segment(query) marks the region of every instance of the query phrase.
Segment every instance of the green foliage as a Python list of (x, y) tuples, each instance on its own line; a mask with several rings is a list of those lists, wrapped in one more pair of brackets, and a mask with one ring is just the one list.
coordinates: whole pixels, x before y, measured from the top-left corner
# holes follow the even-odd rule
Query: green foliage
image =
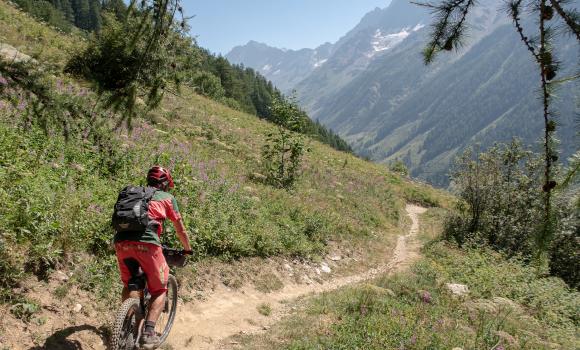
[(446, 222), (445, 237), (461, 245), (468, 243), (489, 246), (510, 256), (520, 256), (527, 261), (531, 261), (540, 250), (552, 256), (554, 262), (550, 264), (551, 271), (554, 275), (562, 277), (572, 286), (578, 286), (578, 275), (570, 270), (570, 264), (579, 263), (576, 247), (578, 247), (576, 227), (578, 223), (578, 215), (564, 197), (555, 199), (556, 209), (552, 215), (555, 241), (538, 241), (545, 239), (543, 225), (543, 206), (544, 194), (539, 190), (542, 186), (542, 159), (537, 155), (524, 149), (519, 141), (515, 140), (508, 145), (497, 145), (475, 156), (472, 149), (467, 150), (458, 160), (452, 174), (453, 184), (461, 200), (458, 204), (456, 213), (451, 215)]
[(202, 71), (194, 75), (191, 79), (190, 83), (195, 89), (199, 94), (206, 96), (215, 100), (219, 100), (225, 97), (225, 91), (222, 86), (220, 79), (211, 73)]
[(394, 172), (402, 176), (409, 176), (409, 171), (405, 163), (401, 160), (397, 160), (389, 164), (389, 169)]
[(34, 314), (40, 311), (40, 306), (37, 302), (33, 301), (26, 300), (22, 300), (21, 302), (16, 303), (11, 306), (10, 311), (14, 316), (21, 320), (25, 322), (29, 322)]
[(63, 12), (56, 8), (54, 6), (50, 1), (22, 0), (15, 0), (14, 2), (24, 11), (36, 18), (49, 24), (65, 32), (70, 32), (72, 28), (72, 25), (70, 21)]
[(277, 132), (267, 134), (266, 143), (262, 149), (262, 163), (267, 178), (267, 182), (276, 187), (281, 188), (289, 189), (293, 187), (299, 175), (303, 154), (306, 151), (304, 137), (298, 134), (302, 129), (303, 123), (302, 114), (298, 107), (295, 103), (276, 98), (273, 103), (272, 108), (272, 120), (278, 125)]
[(13, 296), (12, 288), (15, 287), (22, 276), (22, 269), (15, 263), (15, 259), (11, 255), (3, 237), (0, 235), (0, 303), (2, 303), (11, 300)]
[(263, 303), (257, 306), (257, 310), (261, 315), (266, 316), (270, 316), (272, 312), (272, 309), (270, 305), (266, 303)]
[(94, 35), (88, 47), (71, 58), (66, 68), (68, 72), (88, 79), (96, 83), (99, 93), (107, 95), (108, 105), (118, 112), (122, 112), (123, 118), (129, 126), (139, 110), (137, 104), (139, 99), (143, 100), (148, 111), (158, 107), (169, 84), (179, 84), (181, 78), (179, 72), (182, 61), (178, 59), (187, 56), (181, 50), (188, 50), (187, 42), (181, 40), (183, 34), (175, 23), (175, 9), (170, 5), (165, 8), (151, 5), (145, 1), (138, 6), (133, 3), (126, 18), (120, 22), (111, 15), (106, 17), (106, 25), (102, 31)]
[(556, 216), (560, 224), (559, 229), (551, 245), (549, 255), (550, 261), (549, 263), (550, 273), (561, 278), (569, 284), (570, 286), (580, 290), (580, 272), (578, 268), (580, 261), (580, 210), (573, 204), (567, 203), (563, 201), (559, 201), (558, 205), (559, 209)]
[(519, 141), (514, 140), (510, 145), (496, 145), (485, 152), (474, 155), (473, 149), (468, 149), (457, 161), (452, 173), (453, 185), (456, 189), (461, 200), (458, 206), (459, 220), (451, 219), (446, 234), (460, 244), (470, 240), (481, 240), (512, 255), (521, 253), (529, 257), (534, 253), (534, 234), (538, 229), (541, 222), (542, 197), (538, 189), (541, 179), (541, 161), (536, 155), (523, 149)]
[[(24, 11), (29, 13), (34, 17), (43, 21), (65, 32), (70, 32), (73, 26), (89, 31), (99, 31), (102, 25), (101, 16), (103, 11), (100, 0), (15, 0), (15, 3)], [(118, 2), (111, 1), (115, 12), (120, 11), (126, 11), (126, 5), (123, 9)]]
[(403, 195), (408, 202), (417, 204), (426, 207), (437, 207), (441, 205), (437, 199), (432, 194), (427, 191), (423, 189), (411, 186), (405, 188)]

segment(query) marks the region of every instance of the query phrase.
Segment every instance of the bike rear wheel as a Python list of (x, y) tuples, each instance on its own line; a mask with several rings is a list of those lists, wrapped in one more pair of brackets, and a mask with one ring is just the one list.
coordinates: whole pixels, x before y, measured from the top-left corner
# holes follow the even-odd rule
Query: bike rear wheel
[(168, 279), (166, 296), (165, 305), (162, 313), (157, 321), (155, 329), (160, 339), (161, 343), (165, 342), (171, 330), (172, 326), (174, 322), (177, 309), (178, 289), (177, 280), (173, 275), (169, 275)]
[(130, 298), (124, 301), (117, 313), (113, 327), (111, 346), (111, 350), (134, 350), (142, 316), (140, 314), (140, 300), (138, 299)]

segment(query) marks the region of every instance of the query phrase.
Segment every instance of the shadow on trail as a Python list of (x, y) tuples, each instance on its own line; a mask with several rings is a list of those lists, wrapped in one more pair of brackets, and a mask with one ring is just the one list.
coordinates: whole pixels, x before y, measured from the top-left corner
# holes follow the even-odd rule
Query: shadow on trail
[(80, 350), (87, 349), (79, 340), (71, 339), (66, 339), (70, 336), (76, 333), (86, 331), (92, 332), (100, 337), (104, 344), (108, 344), (109, 338), (109, 331), (104, 327), (97, 328), (90, 325), (81, 325), (79, 326), (74, 326), (63, 329), (56, 332), (46, 339), (45, 343), (43, 345), (31, 347), (27, 350)]

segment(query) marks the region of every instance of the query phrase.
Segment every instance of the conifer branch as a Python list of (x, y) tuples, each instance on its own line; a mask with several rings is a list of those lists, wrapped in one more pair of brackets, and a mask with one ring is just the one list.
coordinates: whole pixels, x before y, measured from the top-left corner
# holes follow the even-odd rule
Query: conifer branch
[(510, 16), (511, 16), (517, 31), (520, 36), (520, 38), (530, 52), (534, 57), (539, 64), (540, 62), (540, 57), (534, 48), (531, 42), (528, 37), (524, 33), (524, 31), (520, 21), (520, 17), (519, 17), (522, 0), (515, 0), (517, 1), (512, 1), (508, 3), (508, 9)]
[(574, 34), (579, 42), (580, 40), (580, 23), (578, 23), (578, 19), (579, 15), (576, 11), (571, 12), (573, 13), (568, 13), (563, 9), (558, 0), (550, 0), (551, 4), (558, 14), (562, 17), (569, 28)]
[(438, 18), (433, 26), (433, 31), (431, 35), (431, 40), (424, 51), (424, 59), (426, 64), (431, 63), (437, 53), (442, 50), (450, 51), (457, 47), (463, 36), (467, 15), (475, 3), (475, 0), (446, 0), (440, 4), (424, 3), (413, 3), (418, 5), (430, 8), (437, 18)]

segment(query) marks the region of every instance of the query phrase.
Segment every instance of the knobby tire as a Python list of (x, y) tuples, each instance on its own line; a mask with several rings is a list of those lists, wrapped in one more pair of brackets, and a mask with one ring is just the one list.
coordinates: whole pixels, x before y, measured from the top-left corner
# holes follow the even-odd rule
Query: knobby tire
[[(135, 342), (134, 338), (138, 330), (133, 328), (139, 327), (139, 313), (140, 303), (139, 299), (130, 298), (125, 300), (118, 311), (114, 322), (112, 335), (111, 350), (133, 350)], [(135, 322), (131, 326), (130, 322)], [(130, 344), (127, 344), (128, 340)]]
[(168, 291), (166, 296), (167, 300), (167, 309), (163, 313), (167, 318), (167, 322), (163, 330), (159, 336), (162, 345), (168, 337), (174, 322), (177, 309), (178, 287), (177, 281), (175, 277), (170, 274), (168, 278), (167, 287)]

